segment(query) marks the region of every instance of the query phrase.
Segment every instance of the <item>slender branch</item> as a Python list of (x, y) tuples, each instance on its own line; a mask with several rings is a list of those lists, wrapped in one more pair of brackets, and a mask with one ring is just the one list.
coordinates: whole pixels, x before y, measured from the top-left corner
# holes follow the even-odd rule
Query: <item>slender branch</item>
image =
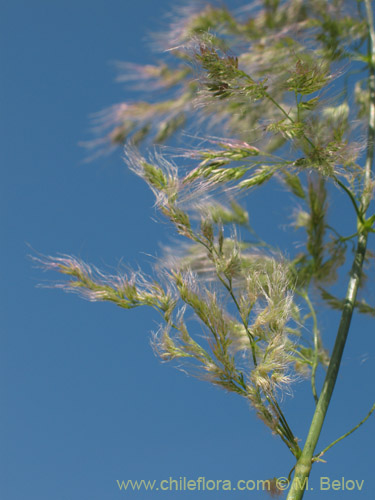
[[(252, 355), (254, 366), (257, 366), (257, 362), (255, 348), (255, 340), (249, 329), (247, 322), (243, 318), (241, 312), (240, 307), (236, 298), (233, 292), (231, 280), (228, 280), (229, 284), (225, 282), (221, 275), (217, 272), (216, 274), (219, 280), (223, 285), (226, 289), (230, 295), (238, 311), (246, 332), (248, 336), (252, 352)], [(195, 236), (194, 240), (198, 243), (203, 245), (211, 256), (214, 252), (217, 257), (219, 257), (219, 254), (217, 250), (214, 245), (210, 246), (205, 243), (201, 238)]]
[(233, 291), (231, 280), (228, 279), (229, 284), (228, 285), (218, 272), (217, 274), (218, 278), (230, 295), (238, 311), (247, 334), (249, 339), (252, 352), (252, 356), (254, 365), (256, 368), (257, 364), (255, 345), (255, 340), (249, 329), (247, 321), (243, 319), (241, 312), (240, 307), (236, 298)]
[[(365, 222), (363, 220), (362, 211), (358, 207), (355, 199), (353, 195), (349, 189), (334, 175), (333, 177), (339, 186), (349, 197), (355, 209), (357, 216), (361, 222)], [(296, 123), (295, 121), (283, 107), (267, 92), (265, 92), (265, 97), (276, 106), (291, 123)], [(313, 150), (317, 150), (317, 148), (313, 141), (303, 132), (302, 135), (303, 139), (311, 146)], [(299, 116), (298, 97), (296, 91), (295, 94), (297, 105), (297, 121), (299, 121)], [(372, 140), (372, 143), (368, 149), (368, 157), (372, 158), (371, 146), (373, 150), (374, 144)], [(365, 181), (365, 185), (370, 180), (366, 178)], [(371, 158), (370, 160), (370, 172), (371, 170)], [(365, 170), (367, 171), (367, 167)], [(373, 24), (372, 27), (373, 30)]]
[(294, 435), (290, 428), (286, 419), (276, 399), (273, 396), (274, 403), (277, 409), (279, 415), (282, 421), (283, 426), (286, 430), (288, 434), (293, 450), (296, 450), (292, 453), (298, 458), (300, 455), (302, 451), (300, 448)]
[[(265, 396), (267, 400), (277, 414), (279, 419), (278, 433), (282, 439), (287, 445), (288, 447), (296, 457), (300, 456), (301, 451), (290, 428), (284, 415), (273, 394), (270, 396), (265, 393)], [(229, 293), (239, 313), (250, 340), (254, 365), (257, 366), (257, 363), (255, 349), (255, 343), (254, 338), (249, 330), (247, 321), (242, 318), (240, 307), (234, 294), (231, 279), (227, 277), (228, 285), (218, 273), (216, 274)]]
[(296, 107), (297, 115), (297, 122), (301, 121), (300, 120), (300, 110), (298, 98), (298, 94), (296, 90), (295, 92)]
[[(265, 393), (265, 396), (267, 400), (277, 414), (279, 419), (278, 433), (283, 440), (295, 456), (299, 457), (301, 453), (301, 450), (297, 442), (293, 433), (290, 428), (284, 415), (273, 394), (269, 395)], [(228, 280), (228, 284), (224, 281), (222, 277), (217, 273), (219, 279), (228, 291), (241, 317), (244, 326), (248, 334), (251, 345), (254, 365), (257, 366), (254, 337), (252, 335), (249, 330), (247, 321), (242, 318), (240, 307), (233, 291), (232, 280), (226, 276)]]
[(374, 403), (371, 409), (364, 419), (361, 420), (356, 426), (346, 433), (334, 441), (329, 445), (321, 451), (321, 452), (314, 456), (314, 460), (318, 460), (319, 459), (331, 448), (339, 442), (350, 435), (362, 425), (364, 424), (374, 411), (375, 409), (375, 403)]
[(288, 483), (290, 483), (293, 471), (295, 470), (295, 466), (293, 466), (288, 475), (287, 480), (288, 478)]
[(318, 364), (319, 344), (319, 333), (316, 313), (314, 308), (307, 293), (305, 293), (302, 295), (309, 307), (313, 321), (313, 326), (314, 348), (314, 356), (312, 364), (311, 382), (311, 386), (314, 399), (317, 405), (318, 397), (316, 387), (316, 372)]
[(348, 195), (355, 210), (356, 214), (358, 218), (361, 222), (364, 222), (363, 217), (362, 211), (359, 209), (356, 201), (351, 191), (346, 187), (344, 183), (343, 183), (335, 176), (334, 175), (334, 179), (339, 186), (339, 187), (343, 189), (346, 194)]
[(282, 113), (291, 123), (295, 123), (295, 121), (285, 110), (269, 93), (265, 91), (264, 93), (265, 97), (271, 101)]
[[(267, 400), (278, 416), (279, 422), (277, 430), (278, 434), (291, 451), (295, 457), (299, 457), (301, 453), (301, 450), (297, 442), (293, 433), (290, 428), (284, 415), (274, 396), (272, 395), (264, 394)], [(257, 366), (257, 362), (255, 348), (255, 340), (249, 329), (247, 321), (242, 317), (241, 310), (236, 297), (233, 291), (232, 282), (229, 276), (225, 276), (228, 281), (228, 284), (218, 272), (217, 277), (226, 289), (231, 297), (238, 311), (245, 329), (249, 338), (254, 365)], [(208, 245), (200, 238), (196, 236), (195, 241), (203, 245), (212, 256), (213, 252), (218, 258), (219, 256), (218, 252), (214, 245), (212, 246)]]
[[(368, 229), (360, 225), (361, 221), (358, 217), (359, 233), (357, 247), (351, 271), (343, 310), (334, 347), (321, 394), (318, 401), (303, 451), (296, 465), (294, 478), (286, 500), (301, 500), (304, 494), (306, 483), (311, 471), (313, 456), (321, 431), (337, 378), (343, 352), (348, 334), (361, 276), (368, 238)], [(365, 165), (363, 190), (361, 198), (361, 216), (365, 214), (371, 199), (371, 172), (374, 155), (375, 117), (375, 34), (372, 8), (370, 0), (365, 0), (366, 9), (369, 31), (369, 88), (370, 98), (368, 124), (368, 136), (367, 153)]]

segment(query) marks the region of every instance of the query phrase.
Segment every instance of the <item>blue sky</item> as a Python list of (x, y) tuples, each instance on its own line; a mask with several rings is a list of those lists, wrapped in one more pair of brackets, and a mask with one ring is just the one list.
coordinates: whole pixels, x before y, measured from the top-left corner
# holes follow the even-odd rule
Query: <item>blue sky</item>
[[(149, 331), (157, 328), (157, 316), (147, 309), (125, 311), (107, 304), (92, 304), (61, 292), (35, 286), (53, 277), (33, 268), (28, 245), (43, 254), (70, 253), (98, 266), (116, 266), (121, 259), (132, 266), (150, 268), (151, 256), (161, 252), (158, 242), (168, 241), (168, 226), (156, 223), (152, 195), (144, 184), (124, 167), (120, 151), (85, 164), (86, 152), (77, 144), (90, 138), (88, 115), (116, 102), (133, 98), (130, 91), (113, 82), (115, 75), (111, 60), (151, 63), (154, 57), (145, 36), (165, 25), (164, 14), (170, 10), (171, 0), (105, 1), (67, 0), (63, 2), (40, 0), (14, 0), (3, 5), (1, 20), (1, 166), (2, 281), (5, 285), (1, 298), (3, 323), (1, 339), (1, 417), (0, 490), (5, 500), (115, 500), (127, 496), (134, 499), (163, 498), (259, 498), (260, 492), (125, 493), (116, 486), (116, 480), (136, 479), (159, 480), (178, 477), (217, 479), (262, 479), (287, 475), (294, 461), (285, 447), (264, 426), (242, 400), (158, 362), (149, 344)], [(320, 442), (323, 447), (365, 417), (374, 400), (374, 329), (371, 321), (355, 317), (336, 390)], [(375, 456), (374, 417), (354, 435), (326, 454), (327, 464), (316, 464), (312, 476), (310, 498), (374, 498), (373, 467)], [(313, 406), (308, 383), (297, 384), (293, 396), (282, 403), (295, 434), (304, 439)], [(269, 228), (263, 236), (273, 238), (279, 233), (278, 203), (265, 212), (262, 202), (269, 189), (253, 195), (250, 205), (259, 228)], [(319, 478), (365, 480), (362, 492), (338, 491), (318, 492)], [(327, 346), (331, 348), (339, 314), (324, 314), (322, 327)], [(350, 221), (348, 204), (339, 195), (332, 209)], [(279, 187), (275, 200), (282, 204), (288, 199)], [(228, 5), (242, 5), (239, 0)]]

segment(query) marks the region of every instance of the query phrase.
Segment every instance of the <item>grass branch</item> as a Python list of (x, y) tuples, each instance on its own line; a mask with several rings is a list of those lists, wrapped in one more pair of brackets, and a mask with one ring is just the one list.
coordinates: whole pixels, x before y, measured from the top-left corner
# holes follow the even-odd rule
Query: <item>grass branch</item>
[(313, 320), (313, 334), (314, 350), (314, 354), (312, 363), (311, 382), (311, 386), (314, 399), (317, 405), (318, 397), (316, 387), (316, 373), (318, 365), (319, 347), (320, 342), (319, 341), (319, 333), (316, 313), (312, 303), (307, 293), (305, 293), (302, 295), (305, 300), (310, 310), (311, 316)]
[(374, 403), (368, 414), (354, 427), (349, 431), (331, 443), (319, 453), (318, 454), (314, 456), (314, 460), (318, 460), (331, 448), (342, 440), (350, 435), (366, 422), (367, 420), (375, 410), (375, 403)]

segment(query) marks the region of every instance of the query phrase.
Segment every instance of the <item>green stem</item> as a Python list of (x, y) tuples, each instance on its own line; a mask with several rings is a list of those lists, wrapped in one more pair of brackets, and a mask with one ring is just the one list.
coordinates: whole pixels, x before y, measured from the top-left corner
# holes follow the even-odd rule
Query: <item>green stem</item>
[[(336, 339), (323, 387), (313, 417), (303, 451), (296, 465), (294, 478), (286, 500), (302, 500), (313, 461), (313, 456), (321, 431), (334, 388), (338, 373), (344, 348), (349, 330), (361, 276), (368, 238), (368, 232), (367, 228), (362, 228), (358, 237), (358, 241), (347, 290), (344, 309), (343, 309)], [(365, 4), (369, 29), (369, 51), (370, 55), (369, 70), (369, 82), (370, 104), (368, 124), (368, 136), (367, 153), (365, 165), (363, 192), (361, 198), (361, 205), (360, 214), (364, 215), (371, 199), (371, 170), (374, 154), (375, 124), (375, 34), (372, 8), (370, 0), (365, 0)], [(361, 226), (360, 221), (358, 217), (358, 225)]]
[(319, 438), (326, 414), (331, 398), (337, 377), (350, 325), (360, 279), (361, 273), (367, 242), (367, 233), (359, 235), (358, 244), (353, 264), (344, 306), (334, 348), (332, 354), (331, 359), (323, 386), (312, 421), (303, 451), (296, 465), (294, 479), (288, 495), (287, 500), (299, 500), (303, 498), (304, 491), (311, 469), (314, 451)]

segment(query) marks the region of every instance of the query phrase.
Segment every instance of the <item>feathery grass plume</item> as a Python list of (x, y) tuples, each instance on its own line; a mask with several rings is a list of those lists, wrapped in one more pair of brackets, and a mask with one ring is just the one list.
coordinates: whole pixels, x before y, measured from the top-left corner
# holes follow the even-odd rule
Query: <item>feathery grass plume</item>
[(249, 215), (247, 211), (240, 205), (235, 201), (231, 200), (227, 206), (219, 202), (213, 202), (202, 207), (202, 212), (203, 216), (205, 216), (215, 224), (231, 225), (235, 224), (249, 228)]
[(296, 275), (297, 281), (301, 284), (309, 284), (312, 279), (316, 283), (334, 283), (337, 279), (337, 270), (345, 263), (347, 247), (346, 240), (336, 234), (328, 236), (327, 233), (331, 229), (327, 221), (327, 212), (328, 208), (326, 183), (323, 177), (309, 178), (306, 202), (306, 210), (302, 209), (297, 211), (295, 225), (296, 229), (300, 227), (305, 229), (307, 237), (306, 246), (306, 253), (301, 253), (297, 255), (292, 266)]
[[(293, 301), (285, 286), (287, 282), (291, 283), (295, 281), (293, 263), (284, 262), (275, 267), (275, 260), (259, 253), (255, 253), (248, 244), (235, 243), (234, 237), (225, 239), (220, 243), (220, 232), (217, 242), (209, 247), (209, 251), (199, 243), (191, 245), (187, 250), (187, 256), (176, 260), (175, 251), (173, 260), (167, 259), (166, 268), (173, 268), (185, 272), (192, 268), (199, 279), (215, 287), (224, 285), (224, 289), (231, 295), (240, 318), (231, 322), (232, 351), (237, 353), (246, 346), (249, 350), (249, 338), (255, 339), (255, 344), (250, 343), (250, 348), (254, 346), (254, 357), (261, 356), (264, 362), (275, 358), (281, 366), (282, 364), (276, 353), (288, 353), (284, 358), (285, 368), (273, 374), (273, 388), (292, 382), (295, 378), (291, 373), (295, 367), (298, 374), (306, 375), (307, 368), (313, 365), (314, 351), (309, 348), (309, 338), (302, 338), (299, 327), (303, 322)], [(321, 346), (317, 362), (326, 364), (327, 357)], [(264, 350), (273, 337), (273, 346), (264, 354)], [(293, 319), (295, 326), (288, 325), (288, 319)], [(286, 333), (277, 336), (277, 331)], [(294, 288), (289, 283), (290, 291)]]
[[(170, 325), (159, 334), (154, 336), (153, 343), (154, 349), (164, 361), (179, 358), (194, 358), (198, 365), (192, 365), (193, 375), (197, 369), (200, 365), (201, 369), (198, 373), (203, 378), (226, 389), (245, 395), (243, 376), (236, 368), (234, 358), (229, 349), (231, 342), (228, 329), (229, 323), (228, 317), (224, 314), (222, 308), (218, 305), (216, 295), (206, 289), (201, 291), (197, 288), (194, 275), (190, 273), (177, 273), (172, 274), (182, 299), (186, 307), (180, 310), (176, 322), (172, 323), (176, 333), (172, 338), (170, 334)], [(209, 352), (196, 342), (190, 335), (182, 316), (187, 305), (191, 308), (207, 329), (206, 342), (209, 348)]]
[(324, 233), (326, 228), (325, 215), (327, 210), (326, 201), (326, 190), (325, 183), (322, 177), (315, 181), (311, 180), (309, 184), (309, 195), (310, 215), (308, 228), (306, 228), (308, 235), (307, 249), (312, 258), (312, 274), (320, 273), (322, 268), (323, 256), (324, 249), (323, 247)]
[(133, 103), (122, 103), (96, 115), (97, 129), (101, 132), (109, 129), (108, 140), (113, 144), (123, 144), (126, 140), (131, 138), (133, 143), (139, 142), (152, 131), (154, 131), (156, 142), (163, 142), (180, 127), (185, 123), (185, 113), (189, 106), (191, 91), (190, 89), (178, 93), (175, 98), (166, 100), (162, 102), (155, 102), (151, 103), (144, 101)]
[[(345, 2), (339, 1), (333, 5), (325, 1), (309, 2), (291, 0), (286, 2), (259, 2), (248, 17), (245, 9), (233, 15), (224, 7), (207, 4), (191, 6), (178, 9), (168, 29), (164, 30), (161, 48), (168, 51), (175, 63), (141, 66), (133, 63), (120, 63), (123, 70), (120, 81), (137, 81), (137, 89), (142, 81), (147, 82), (147, 91), (150, 87), (174, 89), (175, 95), (172, 100), (168, 94), (164, 100), (134, 103), (122, 103), (110, 117), (108, 138), (112, 144), (122, 144), (129, 136), (139, 141), (154, 131), (158, 142), (165, 140), (182, 125), (194, 109), (193, 102), (199, 103), (204, 96), (214, 95), (224, 99), (202, 99), (207, 104), (204, 110), (205, 115), (220, 124), (226, 123), (231, 131), (242, 136), (244, 130), (252, 142), (261, 139), (264, 134), (259, 128), (262, 122), (277, 123), (284, 118), (272, 102), (263, 100), (265, 89), (271, 98), (290, 114), (290, 99), (286, 99), (288, 92), (296, 92), (300, 95), (318, 91), (329, 79), (329, 65), (345, 58), (354, 57), (352, 46), (361, 45), (366, 36), (366, 25), (356, 11), (345, 10)], [(206, 79), (198, 78), (187, 63), (189, 59), (200, 65), (206, 74)], [(282, 136), (265, 141), (270, 149), (283, 145)], [(347, 51), (339, 52), (338, 47), (349, 32), (352, 38), (346, 38)], [(298, 107), (307, 109), (308, 105), (301, 100)], [(225, 48), (231, 46), (233, 55), (227, 54)], [(257, 100), (250, 106), (244, 106), (250, 99)], [(283, 128), (293, 129), (292, 124), (284, 123)], [(159, 129), (155, 131), (160, 120), (164, 123)], [(200, 79), (200, 97), (196, 94)]]
[(148, 64), (144, 65), (126, 62), (116, 62), (115, 64), (119, 74), (116, 80), (119, 82), (136, 82), (136, 89), (149, 91), (159, 89), (168, 89), (175, 86), (184, 80), (189, 74), (191, 70), (187, 65), (180, 65), (176, 68), (168, 66), (164, 61), (157, 65)]
[(129, 309), (145, 305), (152, 307), (162, 312), (165, 318), (169, 318), (176, 304), (176, 299), (173, 290), (169, 287), (164, 287), (156, 281), (148, 278), (140, 272), (131, 271), (130, 277), (124, 274), (112, 275), (106, 274), (95, 267), (83, 262), (75, 257), (69, 256), (54, 257), (50, 256), (31, 257), (40, 267), (46, 270), (53, 270), (70, 277), (70, 280), (50, 285), (65, 291), (75, 293), (92, 302), (103, 301), (113, 302), (121, 308)]
[(214, 3), (200, 2), (196, 2), (183, 6), (174, 7), (168, 27), (159, 33), (155, 33), (153, 37), (153, 45), (164, 51), (169, 51), (180, 56), (180, 51), (191, 38), (202, 33), (210, 32), (214, 32), (223, 36), (235, 35), (238, 31), (236, 18), (223, 6), (215, 6)]
[[(203, 285), (191, 271), (172, 270), (172, 276), (182, 300), (189, 309), (193, 310), (206, 330), (203, 337), (208, 349), (197, 343), (188, 332), (188, 328), (182, 317), (185, 311), (179, 313), (179, 319), (155, 336), (153, 340), (154, 349), (164, 361), (178, 359), (180, 363), (187, 359), (194, 374), (227, 390), (235, 392), (246, 398), (255, 408), (261, 419), (265, 421), (273, 432), (280, 433), (279, 418), (275, 404), (276, 390), (287, 391), (295, 378), (292, 373), (295, 360), (292, 354), (294, 343), (290, 340), (287, 325), (291, 318), (293, 303), (292, 288), (289, 280), (290, 274), (287, 267), (271, 258), (257, 257), (253, 263), (253, 270), (243, 270), (242, 288), (237, 284), (237, 293), (242, 295), (237, 313), (241, 316), (236, 319), (226, 310), (220, 290), (221, 280), (209, 281), (210, 289)], [(217, 267), (216, 272), (218, 277), (225, 276), (231, 280), (242, 272), (239, 268), (233, 269), (233, 254), (230, 262), (216, 262)], [(191, 359), (195, 359), (196, 364), (191, 365)], [(237, 261), (241, 260), (236, 251)], [(179, 367), (185, 369), (185, 363)], [(175, 334), (170, 334), (173, 327)]]
[(178, 169), (175, 164), (166, 159), (163, 155), (157, 153), (147, 162), (136, 149), (129, 147), (125, 149), (125, 159), (131, 170), (144, 179), (154, 193), (156, 201), (156, 205), (167, 218), (176, 226), (178, 233), (193, 240), (198, 240), (193, 228), (189, 212), (194, 211), (199, 211), (201, 207), (207, 204), (210, 198), (210, 193), (213, 189), (213, 183), (209, 180), (205, 180), (199, 179), (195, 182), (186, 184), (179, 176)]
[(202, 69), (202, 74), (199, 79), (201, 88), (198, 94), (197, 104), (202, 105), (209, 103), (212, 97), (222, 99), (234, 97), (246, 98), (249, 102), (256, 101), (263, 98), (267, 89), (266, 80), (260, 81), (256, 81), (249, 75), (239, 68), (239, 64), (238, 57), (229, 55), (215, 45), (215, 38), (205, 33), (191, 41), (191, 47), (187, 48), (192, 51), (194, 59)]
[(202, 149), (202, 143), (200, 149), (186, 151), (182, 156), (193, 159), (201, 160), (198, 165), (193, 167), (184, 178), (184, 185), (201, 180), (208, 181), (214, 190), (219, 183), (223, 185), (222, 193), (229, 198), (240, 195), (240, 191), (258, 186), (268, 181), (276, 174), (282, 172), (293, 164), (292, 162), (259, 150), (257, 147), (251, 145), (246, 142), (233, 139), (228, 139), (210, 138), (206, 140), (220, 147), (217, 149)]
[[(180, 309), (177, 314), (177, 324), (173, 322), (172, 315), (176, 306), (176, 295), (170, 289), (165, 290), (157, 281), (147, 279), (140, 273), (132, 273), (131, 277), (107, 275), (75, 258), (64, 256), (34, 259), (46, 269), (52, 269), (70, 277), (70, 281), (54, 285), (66, 291), (72, 291), (91, 301), (110, 301), (123, 308), (133, 308), (146, 304), (162, 312), (167, 325), (158, 341), (154, 341), (155, 348), (164, 360), (185, 357), (195, 358), (204, 365), (206, 376), (213, 383), (246, 396), (243, 371), (237, 370), (234, 354), (239, 350), (237, 346), (232, 353), (231, 343), (238, 342), (239, 325), (223, 312), (223, 308), (219, 303), (216, 294), (206, 289), (201, 293), (194, 275), (190, 273), (173, 272), (173, 278), (182, 301), (193, 309), (197, 316), (208, 329), (212, 337), (207, 341), (213, 354), (211, 355), (189, 336), (186, 326), (182, 320), (185, 309)], [(262, 325), (257, 325), (257, 332), (266, 332), (265, 325), (272, 323), (273, 341), (274, 345), (262, 356), (268, 363), (263, 369), (263, 374), (272, 371), (274, 387), (290, 383), (290, 379), (285, 376), (285, 361), (281, 355), (281, 342), (276, 340), (281, 333), (275, 334), (276, 328), (282, 329), (288, 315), (290, 297), (284, 299), (282, 317), (276, 301), (281, 301), (282, 289), (271, 288), (271, 279), (266, 278), (268, 292), (260, 282), (258, 283), (259, 293), (264, 295), (267, 302), (267, 314), (263, 309)], [(178, 343), (168, 334), (172, 324), (179, 333)], [(224, 272), (229, 273), (228, 264)], [(262, 335), (270, 335), (270, 330)], [(249, 344), (245, 347), (249, 351)]]
[(363, 119), (368, 115), (370, 104), (370, 94), (369, 90), (366, 86), (366, 80), (360, 80), (355, 83), (354, 92), (355, 101), (357, 105), (357, 115), (359, 119)]
[[(193, 168), (185, 177), (184, 182), (187, 183), (199, 178), (207, 178), (216, 183), (235, 181), (240, 179), (260, 163), (258, 160), (253, 159), (262, 153), (255, 147), (243, 141), (239, 141), (227, 139), (208, 139), (208, 142), (215, 144), (221, 147), (220, 149), (211, 149), (203, 150), (202, 148), (185, 152), (184, 156), (189, 158), (201, 160), (197, 167)], [(228, 164), (240, 161), (246, 163), (237, 167), (229, 167)]]
[[(252, 187), (260, 184), (271, 178), (278, 169), (278, 165), (268, 166), (259, 166), (247, 179), (239, 181), (247, 171), (251, 172), (254, 168), (251, 158), (259, 153), (246, 143), (241, 143), (241, 150), (238, 143), (232, 142), (226, 144), (226, 150), (217, 153), (226, 158), (223, 162), (223, 168), (217, 168), (219, 161), (214, 158), (202, 175), (200, 169), (205, 167), (199, 166), (185, 174), (186, 168), (180, 173), (176, 165), (160, 153), (156, 153), (147, 160), (133, 147), (125, 147), (125, 158), (131, 170), (144, 179), (154, 193), (156, 200), (156, 205), (161, 211), (177, 228), (179, 233), (201, 244), (204, 239), (209, 246), (211, 244), (209, 235), (211, 223), (218, 223), (224, 212), (217, 211), (219, 206), (229, 205), (231, 209), (226, 214), (226, 223), (232, 222), (241, 222), (251, 231), (248, 221), (248, 217), (240, 206), (232, 201), (233, 193), (241, 189)], [(249, 166), (227, 167), (225, 162), (240, 160), (240, 157), (249, 157)], [(211, 161), (208, 156), (216, 156), (216, 151), (199, 153), (194, 151), (186, 155), (194, 157), (198, 154), (205, 156), (207, 161)], [(200, 228), (196, 227), (195, 221), (197, 217), (200, 221)]]
[[(375, 114), (375, 33), (369, 0), (357, 3), (357, 11), (349, 1), (266, 0), (255, 2), (233, 14), (221, 6), (210, 5), (187, 7), (178, 23), (173, 23), (161, 42), (170, 60), (153, 65), (124, 64), (122, 82), (146, 82), (147, 90), (157, 90), (158, 94), (137, 102), (120, 103), (98, 117), (110, 144), (125, 144), (125, 159), (131, 170), (144, 179), (154, 193), (157, 207), (187, 240), (167, 252), (167, 256), (155, 265), (158, 279), (147, 278), (139, 272), (116, 276), (108, 275), (70, 256), (37, 259), (43, 266), (66, 275), (69, 281), (55, 286), (78, 293), (92, 301), (109, 301), (127, 309), (147, 304), (160, 312), (164, 322), (151, 341), (155, 352), (164, 361), (176, 362), (179, 368), (245, 398), (262, 421), (284, 442), (296, 459), (295, 478), (306, 478), (317, 455), (313, 455), (337, 376), (353, 309), (374, 316), (371, 301), (357, 300), (357, 292), (364, 280), (363, 267), (369, 235), (374, 231), (375, 214), (366, 215), (375, 190), (371, 170), (374, 154)], [(300, 206), (294, 226), (304, 229), (303, 250), (288, 259), (262, 241), (251, 228), (247, 210), (238, 204), (239, 196), (248, 189), (261, 188), (271, 177), (281, 178)], [(302, 452), (278, 402), (303, 375), (310, 378), (312, 395), (317, 405), (305, 446)], [(136, 147), (150, 135), (157, 142), (166, 141), (182, 127), (196, 128), (197, 145), (186, 147), (171, 159), (158, 151), (145, 157)], [(329, 183), (342, 190), (358, 221), (351, 235), (343, 237), (331, 223), (328, 203)], [(324, 348), (316, 303), (316, 288), (329, 307), (343, 312), (331, 358)], [(354, 258), (345, 298), (341, 299), (322, 287), (337, 280), (339, 268), (346, 262), (348, 244), (353, 243)], [(354, 86), (346, 70), (354, 60), (365, 64), (371, 75), (367, 82), (358, 79)], [(317, 388), (318, 369), (329, 366), (320, 395)], [(359, 125), (365, 120), (369, 138), (364, 142)], [(302, 496), (292, 488), (289, 500), (300, 500)], [(341, 93), (332, 99), (334, 79)], [(370, 34), (369, 50), (364, 56), (364, 42)], [(208, 126), (210, 136), (198, 129)], [(248, 231), (251, 240), (241, 238)], [(367, 154), (362, 167), (364, 146)], [(270, 492), (277, 492), (273, 481)]]

